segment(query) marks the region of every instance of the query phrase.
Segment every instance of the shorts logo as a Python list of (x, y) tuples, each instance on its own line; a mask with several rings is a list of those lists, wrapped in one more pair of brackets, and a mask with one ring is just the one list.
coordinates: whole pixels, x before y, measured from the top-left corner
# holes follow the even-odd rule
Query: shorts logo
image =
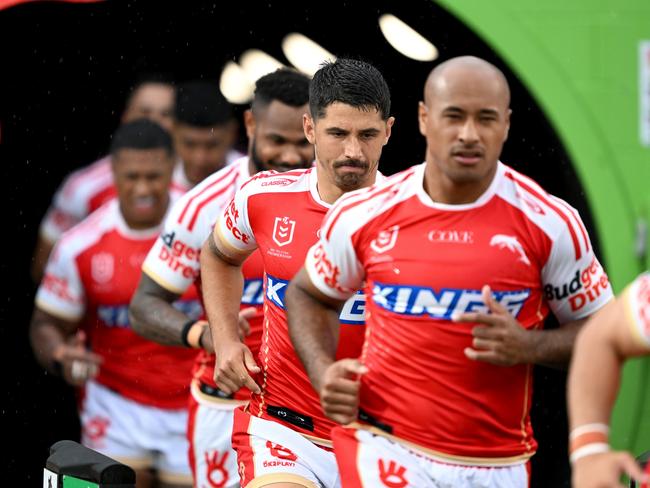
[(287, 217), (276, 217), (275, 219), (273, 232), (272, 237), (274, 241), (277, 245), (281, 247), (287, 245), (291, 243), (293, 238), (296, 224), (295, 220), (291, 220)]
[(94, 416), (87, 421), (83, 426), (83, 432), (84, 436), (92, 446), (99, 447), (103, 445), (103, 442), (110, 424), (110, 420), (108, 418), (100, 416)]
[(108, 282), (112, 279), (114, 271), (114, 256), (106, 252), (102, 252), (92, 256), (91, 261), (91, 273), (92, 277), (97, 283), (104, 284)]
[(381, 231), (374, 240), (370, 244), (371, 248), (377, 253), (382, 253), (391, 249), (395, 246), (396, 241), (399, 229), (399, 225), (395, 225), (386, 230)]
[(279, 459), (291, 461), (296, 461), (297, 457), (291, 450), (279, 444), (275, 444), (270, 441), (266, 441), (266, 446), (269, 450), (271, 455)]
[(496, 234), (491, 238), (490, 242), (490, 246), (495, 246), (501, 249), (507, 249), (512, 252), (519, 255), (519, 260), (530, 267), (531, 263), (525, 252), (523, 247), (520, 243), (515, 236), (511, 236), (500, 234)]
[[(220, 459), (219, 456), (219, 451), (213, 450), (215, 451), (208, 451), (204, 452), (204, 458), (206, 465), (206, 479), (210, 488), (222, 488), (228, 485), (227, 484), (229, 479), (228, 471), (226, 468), (226, 463), (229, 455), (229, 451), (224, 451)], [(202, 488), (206, 486), (203, 484)]]
[(390, 488), (402, 488), (407, 486), (408, 482), (405, 475), (406, 473), (406, 467), (397, 464), (394, 460), (390, 460), (387, 466), (383, 459), (379, 459), (378, 462), (379, 477), (383, 485)]

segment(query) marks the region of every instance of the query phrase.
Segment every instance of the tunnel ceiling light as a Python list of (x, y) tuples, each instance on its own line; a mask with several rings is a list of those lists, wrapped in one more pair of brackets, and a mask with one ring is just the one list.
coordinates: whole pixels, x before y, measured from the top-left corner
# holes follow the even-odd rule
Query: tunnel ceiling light
[(251, 49), (244, 52), (241, 56), (239, 60), (240, 65), (247, 75), (250, 81), (254, 83), (261, 77), (278, 69), (283, 67), (284, 65), (274, 58), (261, 50)]
[(224, 67), (221, 74), (219, 87), (223, 95), (230, 103), (237, 104), (245, 104), (251, 101), (254, 93), (254, 85), (249, 78), (244, 70), (236, 62), (230, 61)]
[(432, 61), (438, 57), (438, 51), (434, 45), (412, 28), (392, 14), (384, 14), (379, 19), (379, 26), (384, 36), (391, 46), (403, 55), (415, 60), (422, 61)]
[(324, 61), (335, 61), (336, 57), (314, 41), (299, 33), (290, 33), (282, 40), (282, 49), (286, 57), (297, 69), (310, 76), (314, 75)]

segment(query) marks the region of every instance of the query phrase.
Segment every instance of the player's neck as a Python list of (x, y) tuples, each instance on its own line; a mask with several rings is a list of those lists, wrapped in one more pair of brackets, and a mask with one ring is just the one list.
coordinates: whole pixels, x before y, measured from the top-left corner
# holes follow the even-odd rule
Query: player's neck
[(426, 163), (424, 178), (424, 190), (434, 202), (451, 205), (471, 204), (478, 200), (487, 190), (490, 186), (496, 174), (496, 165), (486, 177), (479, 180), (459, 183), (452, 180), (440, 170), (435, 163), (431, 162)]
[(317, 170), (317, 191), (319, 196), (322, 201), (330, 205), (334, 204), (341, 196), (350, 191), (371, 186), (375, 181), (375, 177), (370, 177), (366, 184), (361, 185), (357, 188), (346, 190), (342, 189), (329, 179), (328, 175), (325, 171)]

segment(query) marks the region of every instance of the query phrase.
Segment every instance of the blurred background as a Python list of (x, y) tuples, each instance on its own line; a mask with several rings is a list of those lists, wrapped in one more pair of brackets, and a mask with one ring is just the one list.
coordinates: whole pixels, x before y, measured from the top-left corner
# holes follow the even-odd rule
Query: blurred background
[[(219, 81), (223, 93), (234, 105), (240, 121), (240, 150), (247, 150), (240, 114), (246, 109), (255, 79), (280, 65), (293, 66), (311, 74), (325, 56), (353, 56), (371, 62), (383, 72), (392, 91), (393, 113), (397, 120), (380, 167), (386, 175), (423, 161), (425, 144), (417, 129), (417, 106), (426, 76), (437, 63), (458, 55), (472, 54), (489, 60), (504, 71), (512, 87), (512, 126), (502, 160), (538, 181), (543, 187), (579, 209), (616, 291), (649, 265), (647, 220), (650, 209), (650, 3), (646, 0), (491, 0), (429, 0), (356, 2), (340, 0), (297, 4), (286, 1), (159, 2), (107, 0), (95, 3), (0, 1), (0, 151), (5, 252), (0, 267), (7, 291), (0, 302), (4, 386), (1, 413), (7, 446), (2, 477), (35, 486), (39, 484), (49, 445), (60, 439), (78, 439), (79, 432), (73, 391), (57, 378), (48, 377), (34, 361), (26, 338), (35, 290), (28, 272), (39, 223), (58, 185), (68, 173), (105, 155), (131, 83), (142, 72), (165, 72), (178, 81), (200, 78)], [(533, 423), (541, 448), (533, 459), (533, 487), (569, 487), (564, 373), (539, 367), (535, 372)], [(648, 361), (629, 362), (614, 419), (614, 444), (639, 453), (650, 448), (650, 397)]]

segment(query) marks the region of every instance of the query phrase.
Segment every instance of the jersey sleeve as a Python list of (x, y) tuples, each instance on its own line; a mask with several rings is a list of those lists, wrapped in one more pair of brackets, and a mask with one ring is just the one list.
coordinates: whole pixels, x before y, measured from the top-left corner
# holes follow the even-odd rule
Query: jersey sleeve
[(49, 258), (45, 271), (44, 277), (37, 291), (35, 302), (39, 308), (59, 318), (72, 321), (78, 321), (85, 314), (85, 292), (80, 278), (79, 271), (75, 257), (69, 253), (65, 241), (59, 241)]
[(312, 282), (321, 292), (335, 299), (344, 300), (351, 296), (362, 287), (364, 279), (363, 265), (359, 261), (351, 238), (352, 230), (346, 215), (339, 215), (339, 206), (335, 206), (330, 211), (323, 222), (320, 232), (320, 237), (317, 243), (310, 248), (305, 261), (305, 268)]
[(57, 191), (40, 225), (40, 234), (50, 242), (55, 242), (61, 237), (63, 233), (71, 228), (82, 220), (88, 213), (87, 205), (80, 199), (75, 197), (76, 192), (73, 191), (74, 181), (73, 174), (67, 177)]
[(254, 235), (249, 217), (249, 203), (251, 195), (254, 191), (255, 185), (253, 181), (249, 179), (235, 194), (232, 200), (228, 203), (215, 224), (215, 240), (225, 248), (224, 251), (228, 254), (238, 255), (244, 253), (250, 253), (258, 247)]
[(646, 272), (633, 281), (623, 292), (620, 299), (622, 300), (626, 315), (626, 321), (631, 326), (634, 337), (645, 347), (650, 348), (650, 273)]
[(542, 282), (545, 295), (551, 309), (561, 324), (584, 318), (597, 311), (613, 298), (613, 292), (607, 274), (596, 257), (578, 212), (564, 204), (571, 209), (572, 221), (572, 228), (568, 227), (556, 237), (552, 245), (549, 257), (542, 271)]
[(190, 202), (191, 194), (187, 193), (175, 203), (165, 220), (163, 231), (149, 252), (142, 266), (143, 272), (166, 290), (181, 295), (186, 292), (199, 275), (200, 271), (200, 250), (210, 231), (210, 226), (205, 224), (205, 219), (198, 219), (190, 231), (184, 215)]

